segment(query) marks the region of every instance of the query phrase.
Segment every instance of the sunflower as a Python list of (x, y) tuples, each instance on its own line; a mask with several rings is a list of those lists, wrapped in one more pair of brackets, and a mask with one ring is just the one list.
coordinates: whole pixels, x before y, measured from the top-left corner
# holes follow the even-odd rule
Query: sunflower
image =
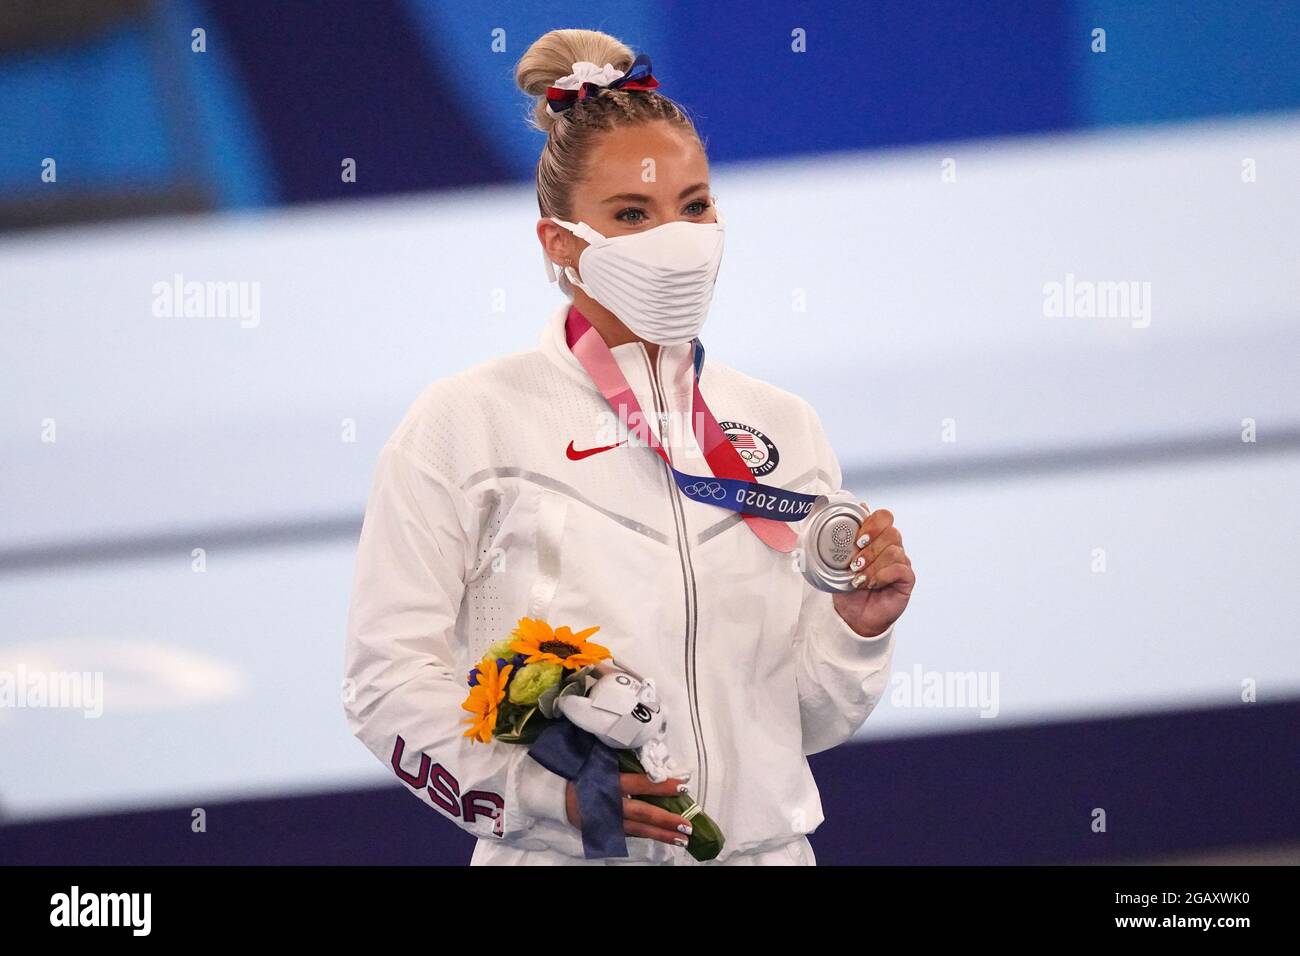
[(585, 638), (598, 631), (600, 627), (593, 627), (574, 633), (565, 625), (553, 631), (546, 621), (525, 618), (521, 618), (512, 634), (515, 639), (510, 643), (510, 649), (525, 656), (525, 665), (540, 662), (558, 663), (571, 670), (578, 670), (612, 656), (610, 650)]
[(477, 678), (461, 708), (475, 715), (464, 722), (472, 724), (463, 736), (474, 738), (484, 743), (489, 743), (496, 723), (498, 706), (506, 695), (506, 688), (513, 666), (508, 664), (499, 670), (496, 661), (485, 657), (476, 668)]

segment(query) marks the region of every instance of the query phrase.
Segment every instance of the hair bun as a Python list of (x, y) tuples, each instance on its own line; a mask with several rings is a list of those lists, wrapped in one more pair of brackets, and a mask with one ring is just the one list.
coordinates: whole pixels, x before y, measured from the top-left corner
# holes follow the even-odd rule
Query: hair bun
[(617, 39), (603, 32), (581, 29), (559, 29), (548, 32), (531, 44), (515, 66), (515, 80), (521, 91), (536, 98), (532, 116), (533, 125), (548, 133), (558, 119), (547, 109), (546, 90), (558, 80), (573, 73), (575, 63), (586, 61), (602, 66), (608, 64), (620, 71), (626, 71), (631, 67), (634, 57), (631, 49)]

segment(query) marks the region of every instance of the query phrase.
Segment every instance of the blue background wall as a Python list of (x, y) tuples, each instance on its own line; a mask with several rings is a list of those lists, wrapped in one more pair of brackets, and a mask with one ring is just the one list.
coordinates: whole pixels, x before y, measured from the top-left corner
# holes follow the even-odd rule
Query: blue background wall
[[(594, 17), (589, 4), (461, 3), (409, 0), (286, 2), (269, 9), (255, 0), (170, 0), (150, 19), (127, 18), (88, 38), (0, 56), (0, 183), (8, 192), (40, 198), (39, 163), (46, 156), (58, 157), (67, 183), (78, 187), (159, 188), (184, 180), (199, 183), (213, 208), (251, 207), (530, 179), (540, 139), (522, 122), (528, 106), (512, 84), (512, 65), (531, 40), (556, 24), (602, 28), (650, 54), (668, 92), (697, 113), (716, 163), (971, 139), (1258, 114), (1300, 108), (1300, 6), (1290, 3), (906, 2), (754, 4), (609, 2)], [(342, 155), (354, 156), (367, 173), (347, 189), (336, 174)], [(206, 30), (207, 53), (189, 53), (189, 34), (196, 26)], [(1091, 53), (1091, 30), (1106, 30), (1106, 54)], [(805, 30), (806, 54), (791, 54), (793, 30)]]

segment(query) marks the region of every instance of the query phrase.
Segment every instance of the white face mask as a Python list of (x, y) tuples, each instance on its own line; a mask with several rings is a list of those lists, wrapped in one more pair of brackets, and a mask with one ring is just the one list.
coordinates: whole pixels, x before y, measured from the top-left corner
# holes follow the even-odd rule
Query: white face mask
[[(647, 341), (663, 345), (675, 345), (691, 341), (700, 332), (707, 315), (723, 250), (724, 225), (721, 213), (717, 212), (717, 223), (670, 222), (639, 233), (607, 238), (582, 222), (570, 223), (551, 216), (553, 221), (589, 243), (578, 258), (581, 277), (571, 266), (563, 268), (564, 279), (581, 289), (621, 320), (634, 334)], [(545, 260), (550, 281), (557, 280), (549, 258)]]

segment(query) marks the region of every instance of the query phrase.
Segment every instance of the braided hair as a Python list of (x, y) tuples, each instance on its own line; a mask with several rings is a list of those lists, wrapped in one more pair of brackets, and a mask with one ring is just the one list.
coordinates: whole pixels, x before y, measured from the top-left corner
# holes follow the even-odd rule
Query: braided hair
[(515, 80), (521, 91), (537, 99), (532, 112), (532, 125), (548, 135), (537, 164), (536, 183), (539, 209), (542, 217), (572, 218), (572, 188), (585, 177), (586, 166), (600, 134), (614, 129), (664, 121), (687, 131), (704, 148), (693, 121), (676, 102), (654, 90), (604, 89), (557, 114), (548, 109), (546, 91), (554, 82), (573, 72), (573, 64), (584, 61), (600, 65), (609, 64), (619, 71), (629, 71), (635, 54), (619, 40), (602, 32), (582, 29), (561, 29), (548, 32), (530, 46), (516, 65)]

